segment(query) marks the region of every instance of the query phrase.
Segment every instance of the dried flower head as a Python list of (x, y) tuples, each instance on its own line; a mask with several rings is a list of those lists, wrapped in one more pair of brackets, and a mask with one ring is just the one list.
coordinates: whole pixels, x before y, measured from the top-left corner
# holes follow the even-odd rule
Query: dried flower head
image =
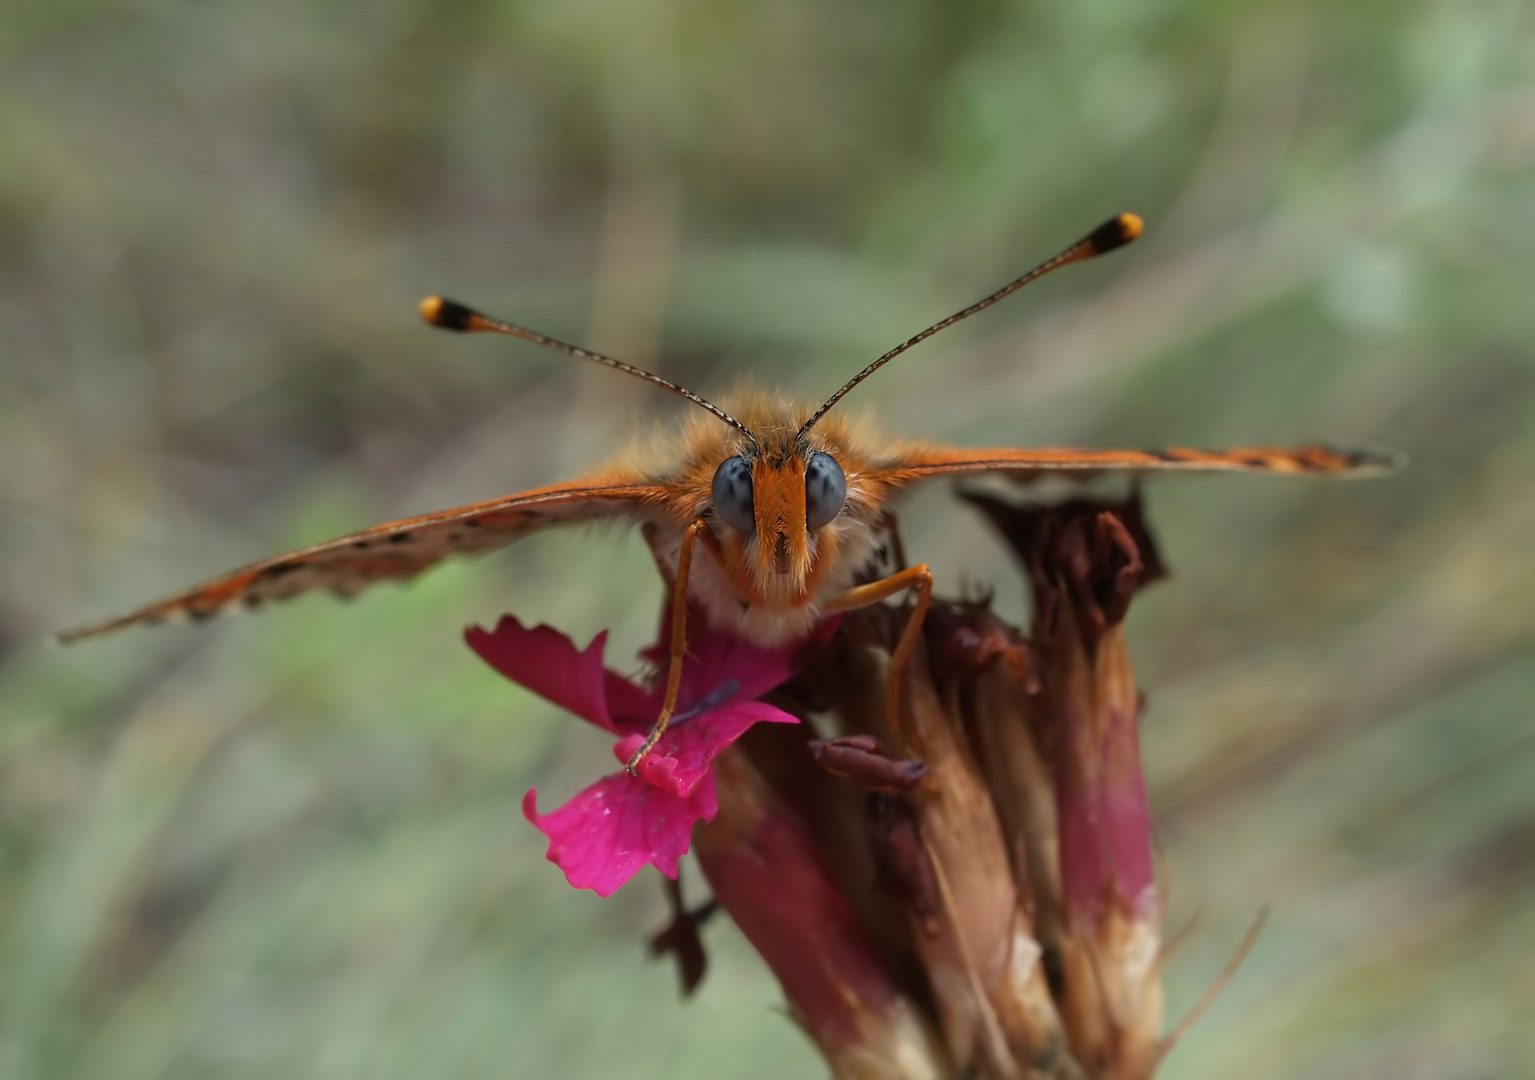
[[(1133, 1080), (1151, 1076), (1163, 1051), (1159, 913), (1149, 813), (1138, 748), (1141, 699), (1130, 665), (1122, 624), (1137, 590), (1165, 574), (1136, 498), (1030, 506), (974, 495), (971, 500), (1012, 545), (1029, 581), (1035, 616), (1027, 634), (998, 618), (985, 604), (933, 600), (891, 716), (887, 676), (906, 615), (885, 605), (853, 611), (802, 650), (763, 650), (699, 621), (685, 665), (679, 711), (664, 739), (633, 775), (615, 771), (547, 815), (526, 806), (572, 884), (609, 894), (647, 863), (673, 878), (690, 838), (718, 908), (731, 916), (781, 982), (791, 1013), (843, 1078)], [(603, 669), (601, 635), (583, 652), (547, 626), (528, 630), (509, 617), (492, 633), (470, 631), (470, 644), (501, 672), (616, 736), (615, 754), (622, 762), (654, 717), (660, 694)], [(673, 919), (653, 947), (676, 954), (689, 992), (704, 975), (700, 912), (689, 912), (672, 886)]]

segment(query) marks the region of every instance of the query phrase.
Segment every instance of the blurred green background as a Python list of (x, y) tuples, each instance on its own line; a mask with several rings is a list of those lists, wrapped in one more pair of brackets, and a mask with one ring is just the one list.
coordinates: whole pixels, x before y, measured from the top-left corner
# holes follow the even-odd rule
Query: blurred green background
[[(664, 919), (654, 874), (604, 902), (566, 888), (518, 806), (531, 783), (553, 800), (613, 765), (606, 741), (490, 673), (460, 642), (460, 628), (510, 610), (585, 637), (611, 626), (620, 667), (652, 630), (660, 595), (640, 539), (616, 530), (546, 537), (346, 604), (322, 596), (216, 626), (139, 632), (60, 651), (44, 635), (269, 553), (372, 523), (564, 479), (680, 409), (663, 393), (516, 343), (445, 337), (419, 325), (415, 301), (437, 290), (639, 362), (712, 395), (745, 377), (819, 400), (868, 359), (1125, 208), (1148, 218), (1143, 244), (1041, 284), (901, 359), (847, 402), (894, 431), (978, 444), (1202, 445), (1319, 439), (1403, 448), (1414, 462), (1400, 478), (1359, 484), (1221, 477), (1154, 480), (1149, 505), (1176, 577), (1139, 601), (1130, 624), (1149, 707), (1144, 743), (1169, 888), (1169, 1011), (1176, 1017), (1205, 990), (1262, 904), (1274, 911), (1256, 951), (1165, 1072), (1195, 1078), (1535, 1077), (1535, 11), (1521, 2), (1098, 0), (1057, 3), (380, 0), (364, 3), (10, 0), (0, 15), (0, 1076), (33, 1077), (821, 1077), (825, 1070), (782, 1012), (776, 988), (731, 926), (710, 925), (714, 967), (697, 1000), (679, 1004), (672, 969), (644, 957), (643, 937)], [(948, 590), (995, 583), (1004, 613), (1023, 618), (1022, 589), (1002, 550), (943, 488), (907, 504), (906, 541)]]

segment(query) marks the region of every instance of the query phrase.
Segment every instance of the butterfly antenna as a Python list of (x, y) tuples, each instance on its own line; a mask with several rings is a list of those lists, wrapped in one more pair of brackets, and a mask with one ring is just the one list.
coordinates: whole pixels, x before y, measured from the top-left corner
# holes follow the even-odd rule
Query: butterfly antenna
[(828, 412), (842, 397), (892, 359), (941, 331), (993, 305), (1037, 279), (1063, 266), (1103, 255), (1135, 240), (1143, 231), (1143, 220), (1135, 213), (1122, 213), (1108, 220), (1077, 242), (978, 302), (931, 326), (882, 355), (857, 374), (828, 399), (805, 423), (798, 433), (802, 436)]
[(462, 333), (495, 333), (519, 338), (577, 358), (591, 361), (631, 375), (668, 390), (703, 408), (742, 433), (755, 453), (758, 448), (757, 439), (746, 426), (725, 411), (699, 395), (655, 374), (609, 356), (563, 342), (519, 325), (486, 315), (458, 302), (439, 296), (431, 296), (421, 302), (419, 309), (424, 320), (435, 327)]

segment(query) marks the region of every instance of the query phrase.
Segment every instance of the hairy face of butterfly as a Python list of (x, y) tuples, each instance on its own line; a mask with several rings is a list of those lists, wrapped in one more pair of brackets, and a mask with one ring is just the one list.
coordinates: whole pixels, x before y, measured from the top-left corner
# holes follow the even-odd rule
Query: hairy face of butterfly
[(729, 528), (720, 545), (731, 577), (745, 590), (749, 601), (769, 604), (802, 599), (835, 555), (836, 533), (830, 527), (843, 511), (847, 498), (847, 480), (835, 456), (816, 449), (783, 454), (759, 454), (753, 459), (739, 453), (727, 458), (717, 467), (710, 492), (715, 519)]

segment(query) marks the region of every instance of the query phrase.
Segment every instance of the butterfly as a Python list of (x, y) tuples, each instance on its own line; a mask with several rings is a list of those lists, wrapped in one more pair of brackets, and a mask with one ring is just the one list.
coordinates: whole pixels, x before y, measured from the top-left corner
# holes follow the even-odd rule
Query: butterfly
[(625, 372), (677, 394), (701, 409), (656, 463), (625, 463), (563, 483), (382, 525), (248, 565), (117, 617), (60, 633), (65, 643), (174, 619), (204, 620), (229, 609), (250, 608), (322, 588), (348, 597), (377, 582), (407, 580), (449, 555), (486, 552), (548, 527), (618, 518), (639, 524), (672, 591), (672, 635), (666, 694), (652, 735), (630, 761), (631, 770), (665, 730), (675, 706), (686, 643), (689, 600), (702, 609), (712, 629), (770, 647), (807, 638), (824, 618), (911, 591), (916, 596), (892, 661), (888, 708), (898, 717), (897, 685), (915, 644), (932, 590), (932, 575), (923, 563), (879, 573), (882, 549), (899, 541), (890, 507), (911, 487), (934, 478), (986, 473), (1030, 475), (1063, 470), (1220, 471), (1348, 476), (1388, 473), (1400, 463), (1394, 454), (1317, 445), (1208, 450), (977, 449), (879, 438), (831, 412), (845, 395), (898, 355), (1058, 268), (1108, 253), (1139, 237), (1141, 218), (1128, 212), (1112, 218), (1075, 243), (995, 292), (901, 343), (865, 367), (818, 407), (754, 392), (730, 403), (729, 411), (658, 375), (436, 296), (422, 302), (421, 314), (433, 326), (458, 332), (505, 334)]

